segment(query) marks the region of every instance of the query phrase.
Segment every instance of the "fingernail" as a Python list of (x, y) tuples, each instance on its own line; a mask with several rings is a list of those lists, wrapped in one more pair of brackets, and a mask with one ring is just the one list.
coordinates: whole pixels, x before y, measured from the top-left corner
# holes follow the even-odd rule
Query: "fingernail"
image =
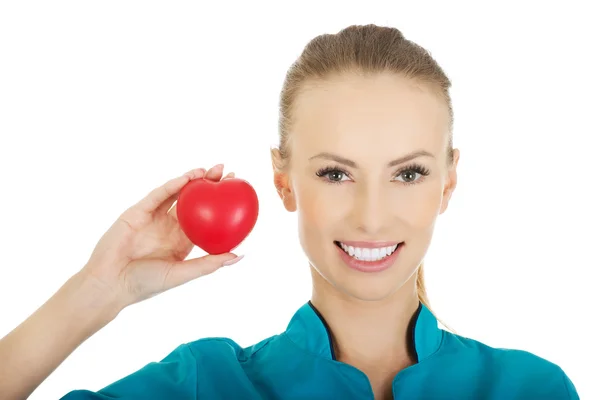
[(226, 260), (223, 264), (223, 266), (229, 266), (234, 264), (241, 260), (244, 256), (245, 255), (240, 255), (234, 259), (227, 261)]

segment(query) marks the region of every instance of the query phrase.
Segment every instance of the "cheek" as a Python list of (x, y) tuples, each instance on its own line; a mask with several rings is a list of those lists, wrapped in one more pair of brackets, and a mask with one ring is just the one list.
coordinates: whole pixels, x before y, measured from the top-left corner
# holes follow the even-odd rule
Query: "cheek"
[(297, 205), (299, 234), (303, 236), (303, 240), (309, 247), (313, 248), (323, 246), (326, 241), (322, 240), (328, 238), (337, 233), (341, 227), (345, 226), (344, 222), (347, 218), (349, 201), (348, 200), (349, 193), (348, 188), (342, 187), (345, 185), (328, 184), (317, 179), (312, 179), (306, 176), (298, 178), (294, 181), (294, 187)]
[(335, 206), (338, 200), (329, 185), (323, 183), (315, 180), (305, 180), (295, 185), (297, 197), (296, 197), (300, 222), (304, 224), (313, 231), (325, 229), (338, 219), (339, 221), (339, 216), (340, 208)]
[(397, 195), (395, 213), (397, 218), (402, 220), (408, 227), (417, 230), (428, 230), (432, 228), (435, 223), (441, 207), (442, 201), (442, 189), (440, 183), (435, 181), (430, 181), (425, 183), (411, 186), (401, 190)]

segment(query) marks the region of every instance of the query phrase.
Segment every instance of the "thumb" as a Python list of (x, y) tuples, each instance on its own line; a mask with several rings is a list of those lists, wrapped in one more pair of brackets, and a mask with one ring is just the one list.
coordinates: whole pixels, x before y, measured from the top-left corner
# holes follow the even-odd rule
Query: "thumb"
[(212, 255), (207, 255), (197, 258), (190, 259), (178, 262), (173, 264), (169, 273), (168, 286), (171, 288), (185, 283), (192, 280), (212, 273), (224, 266), (233, 265), (243, 258), (243, 256), (237, 256), (232, 253), (222, 253), (224, 254)]

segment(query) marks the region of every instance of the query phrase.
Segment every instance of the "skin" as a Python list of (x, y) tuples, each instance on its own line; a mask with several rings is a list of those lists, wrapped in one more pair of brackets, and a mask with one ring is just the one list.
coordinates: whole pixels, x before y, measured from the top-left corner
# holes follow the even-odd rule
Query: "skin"
[[(117, 317), (122, 310), (131, 305), (183, 284), (191, 280), (211, 273), (226, 265), (231, 265), (241, 259), (234, 254), (209, 255), (186, 260), (194, 246), (179, 228), (174, 203), (180, 190), (192, 179), (206, 178), (217, 181), (222, 179), (223, 164), (209, 169), (195, 169), (156, 188), (137, 203), (123, 212), (99, 241), (85, 266), (65, 283), (52, 297), (21, 324), (0, 340), (0, 399), (7, 400), (25, 399), (82, 343)], [(223, 179), (233, 178), (233, 172)]]
[[(370, 79), (346, 76), (312, 85), (298, 99), (295, 132), (290, 144), (292, 157), (285, 170), (275, 170), (276, 187), (287, 210), (298, 213), (301, 243), (309, 260), (313, 277), (313, 302), (325, 317), (332, 330), (337, 358), (363, 371), (369, 377), (376, 399), (391, 397), (391, 380), (398, 371), (412, 364), (405, 340), (408, 322), (418, 303), (415, 285), (416, 269), (428, 249), (437, 216), (445, 210), (455, 185), (458, 150), (454, 150), (454, 163), (448, 168), (445, 158), (447, 116), (443, 104), (427, 90), (397, 76), (381, 75)], [(223, 180), (223, 164), (207, 170), (195, 169), (160, 186), (122, 213), (98, 242), (87, 263), (35, 312), (0, 341), (0, 398), (9, 400), (26, 398), (82, 343), (117, 317), (124, 308), (239, 261), (240, 257), (230, 253), (186, 259), (194, 247), (180, 229), (173, 205), (181, 189), (192, 179)], [(351, 270), (339, 260), (333, 240), (392, 240), (407, 243), (395, 265), (387, 271), (369, 275)], [(412, 160), (430, 171), (426, 177), (405, 173), (398, 179), (395, 172), (407, 163), (388, 168), (387, 163), (417, 150), (431, 153)], [(354, 161), (355, 167), (344, 166), (345, 174), (333, 173), (320, 178), (314, 175), (320, 168), (340, 164), (314, 156), (323, 152), (330, 152)], [(341, 176), (341, 184), (327, 183), (328, 178), (336, 180)], [(408, 185), (415, 177), (417, 184)]]
[[(333, 334), (337, 358), (356, 367), (367, 374), (377, 399), (391, 398), (391, 384), (394, 377), (401, 369), (413, 364), (408, 352), (406, 333), (409, 321), (419, 302), (416, 289), (416, 272), (430, 245), (437, 217), (445, 211), (457, 182), (456, 169), (460, 152), (454, 148), (454, 161), (448, 165), (448, 111), (443, 101), (427, 88), (398, 75), (384, 74), (368, 77), (348, 74), (309, 85), (298, 97), (294, 117), (293, 135), (289, 143), (290, 158), (284, 170), (275, 169), (275, 184), (287, 211), (298, 213), (299, 237), (310, 264), (313, 280), (312, 301), (328, 322)], [(376, 273), (364, 273), (349, 268), (341, 259), (334, 241), (360, 241), (405, 242), (400, 255), (391, 269)], [(391, 167), (387, 163), (417, 152), (427, 152)], [(352, 162), (341, 162), (318, 156), (324, 152)], [(416, 165), (426, 169), (427, 176), (409, 168)], [(320, 178), (317, 172), (324, 168), (336, 168)], [(273, 164), (280, 165), (277, 152)]]

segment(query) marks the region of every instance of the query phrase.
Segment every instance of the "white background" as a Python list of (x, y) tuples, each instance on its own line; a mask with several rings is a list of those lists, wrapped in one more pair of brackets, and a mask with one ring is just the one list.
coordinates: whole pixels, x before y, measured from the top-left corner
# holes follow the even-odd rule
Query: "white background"
[(78, 348), (36, 391), (31, 399), (55, 399), (78, 387), (96, 390), (164, 356), (182, 342), (209, 336), (228, 336), (247, 346), (283, 330), (294, 311), (310, 298), (309, 268), (297, 241), (295, 214), (285, 213), (272, 185), (269, 148), (277, 142), (278, 97), (286, 70), (313, 36), (337, 31), (351, 24), (373, 23), (398, 27), (408, 38), (429, 49), (453, 81), (452, 93), (456, 115), (455, 142), (462, 152), (458, 187), (447, 213), (441, 217), (425, 264), (427, 284), (434, 311), (457, 332), (493, 346), (526, 349), (562, 366), (585, 399), (600, 398), (598, 334), (599, 203), (598, 182), (600, 153), (598, 27), (593, 8), (575, 2), (559, 7), (544, 2), (482, 3), (360, 2), (279, 2), (275, 5), (254, 2), (207, 6), (194, 2), (121, 1), (85, 2), (5, 1), (0, 6), (0, 210), (0, 336), (4, 336), (44, 302), (83, 265), (100, 236), (123, 210), (165, 181), (195, 167), (208, 167), (221, 162), (256, 187), (262, 208), (256, 228), (237, 252), (247, 256), (241, 263), (127, 309), (117, 319)]

